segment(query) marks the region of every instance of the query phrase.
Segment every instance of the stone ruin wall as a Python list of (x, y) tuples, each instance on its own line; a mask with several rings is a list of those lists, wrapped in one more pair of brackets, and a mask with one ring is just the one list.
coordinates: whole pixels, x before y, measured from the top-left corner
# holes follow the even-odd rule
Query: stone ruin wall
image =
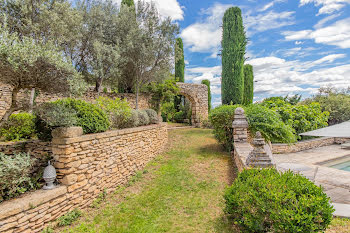
[[(107, 97), (114, 98), (126, 99), (131, 108), (135, 109), (135, 102), (136, 98), (135, 94), (129, 93), (100, 93), (100, 95), (91, 88), (90, 88), (85, 95), (79, 98), (89, 102), (94, 102), (99, 96), (103, 96)], [(11, 99), (12, 99), (11, 94), (11, 87), (0, 83), (0, 118), (5, 114), (6, 110), (10, 107)], [(58, 94), (54, 94), (40, 93), (35, 100), (36, 104), (40, 104), (40, 103), (53, 101), (67, 97), (63, 95)], [(146, 94), (140, 94), (139, 99), (139, 109), (146, 109), (150, 108), (149, 102), (150, 96)], [(30, 98), (30, 90), (22, 90), (19, 94), (18, 98), (20, 102), (24, 102), (28, 103)]]
[(178, 82), (177, 85), (179, 86), (180, 90), (180, 94), (186, 97), (190, 100), (191, 104), (192, 112), (192, 125), (197, 127), (201, 127), (201, 122), (208, 119), (208, 90), (207, 86), (203, 84), (199, 84), (183, 83)]
[(52, 190), (39, 190), (27, 193), (20, 197), (0, 203), (0, 232), (7, 233), (31, 233), (40, 232), (54, 220), (75, 208), (83, 209), (90, 206), (100, 193), (104, 192), (111, 193), (120, 185), (126, 184), (131, 177), (139, 170), (143, 169), (147, 163), (164, 150), (168, 139), (167, 128), (165, 123), (151, 125), (128, 129), (108, 131), (103, 133), (82, 135), (82, 129), (78, 127), (69, 128), (66, 132), (55, 134), (52, 143), (52, 150), (55, 162), (54, 165), (56, 169), (60, 186)]

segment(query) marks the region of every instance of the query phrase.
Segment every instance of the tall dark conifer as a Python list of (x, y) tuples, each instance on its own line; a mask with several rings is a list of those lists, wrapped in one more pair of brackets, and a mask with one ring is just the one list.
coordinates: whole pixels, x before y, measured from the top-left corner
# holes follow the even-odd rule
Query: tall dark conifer
[(212, 110), (211, 109), (211, 94), (210, 85), (210, 81), (207, 79), (203, 79), (205, 80), (202, 80), (201, 84), (205, 84), (208, 88), (208, 111)]
[(244, 58), (247, 41), (243, 24), (240, 8), (236, 7), (232, 7), (227, 10), (224, 15), (223, 20), (222, 54), (222, 104), (228, 104), (232, 103), (235, 104), (243, 104), (244, 80)]
[(243, 104), (245, 105), (252, 104), (253, 102), (254, 81), (253, 69), (252, 65), (247, 64), (245, 65), (244, 66), (244, 97)]
[(135, 0), (122, 0), (121, 5), (124, 6), (122, 5), (127, 5), (128, 7), (135, 6), (134, 1)]
[(177, 38), (176, 41), (175, 58), (176, 56), (175, 71), (175, 78), (178, 79), (179, 82), (184, 82), (184, 72), (185, 68), (184, 55), (183, 46), (183, 42), (181, 38)]

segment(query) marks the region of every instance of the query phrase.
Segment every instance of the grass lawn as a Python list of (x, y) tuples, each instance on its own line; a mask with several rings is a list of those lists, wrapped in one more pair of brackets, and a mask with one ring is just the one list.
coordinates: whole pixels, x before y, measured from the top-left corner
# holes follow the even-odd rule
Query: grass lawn
[[(222, 210), (224, 206), (223, 195), (226, 186), (234, 180), (236, 173), (228, 153), (223, 151), (211, 134), (211, 130), (201, 129), (182, 129), (169, 131), (169, 150), (150, 162), (146, 168), (135, 176), (126, 187), (117, 188), (114, 194), (97, 199), (93, 207), (83, 211), (83, 216), (71, 226), (63, 228), (56, 228), (55, 232), (102, 232), (109, 233), (120, 232), (127, 233), (186, 232), (196, 233), (203, 232), (240, 232), (226, 220)], [(327, 233), (350, 232), (350, 220), (335, 219)]]

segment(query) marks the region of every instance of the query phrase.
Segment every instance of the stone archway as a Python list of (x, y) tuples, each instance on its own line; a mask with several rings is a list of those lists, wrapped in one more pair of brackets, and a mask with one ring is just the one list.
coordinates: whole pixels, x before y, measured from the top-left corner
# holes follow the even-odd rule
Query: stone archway
[(208, 89), (206, 85), (202, 84), (198, 84), (184, 83), (179, 82), (175, 84), (177, 84), (180, 90), (180, 95), (182, 95), (186, 97), (190, 100), (191, 104), (192, 112), (192, 125), (196, 127), (200, 127), (203, 120), (207, 120), (208, 118)]

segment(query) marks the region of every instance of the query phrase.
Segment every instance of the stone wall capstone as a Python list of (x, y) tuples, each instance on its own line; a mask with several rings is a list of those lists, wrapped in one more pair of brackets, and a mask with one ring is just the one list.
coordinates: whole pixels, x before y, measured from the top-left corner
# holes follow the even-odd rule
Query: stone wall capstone
[(128, 129), (108, 131), (103, 133), (86, 135), (82, 135), (82, 130), (77, 128), (59, 129), (53, 132), (52, 151), (55, 162), (54, 163), (60, 184), (58, 188), (51, 190), (39, 190), (23, 195), (22, 197), (0, 203), (0, 232), (12, 233), (15, 232), (40, 232), (49, 222), (54, 220), (75, 208), (82, 209), (92, 204), (94, 200), (102, 192), (112, 193), (119, 185), (126, 184), (130, 178), (139, 170), (144, 168), (147, 163), (158, 154), (163, 151), (167, 143), (168, 136), (166, 123), (152, 125)]
[(177, 84), (180, 90), (180, 94), (186, 97), (190, 100), (191, 104), (192, 112), (192, 125), (197, 127), (201, 127), (201, 122), (208, 119), (208, 90), (207, 86), (203, 84), (201, 84), (183, 83), (179, 82), (175, 84)]

